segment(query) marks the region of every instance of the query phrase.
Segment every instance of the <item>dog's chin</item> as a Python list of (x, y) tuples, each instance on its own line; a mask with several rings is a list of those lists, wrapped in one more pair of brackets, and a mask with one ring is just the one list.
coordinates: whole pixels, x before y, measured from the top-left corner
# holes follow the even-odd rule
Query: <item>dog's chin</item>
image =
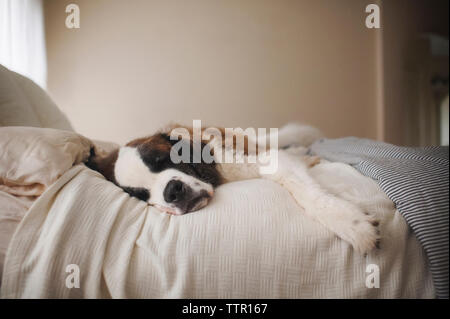
[(170, 207), (157, 204), (154, 204), (152, 205), (160, 211), (164, 213), (166, 213), (172, 215), (183, 215), (184, 213), (180, 210), (179, 209)]

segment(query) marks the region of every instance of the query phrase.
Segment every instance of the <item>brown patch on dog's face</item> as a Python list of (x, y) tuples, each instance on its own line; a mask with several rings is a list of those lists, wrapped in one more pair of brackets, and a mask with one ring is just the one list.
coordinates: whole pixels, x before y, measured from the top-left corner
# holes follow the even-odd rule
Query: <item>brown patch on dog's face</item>
[(135, 147), (145, 147), (150, 149), (157, 150), (164, 152), (166, 152), (170, 151), (171, 146), (172, 146), (170, 142), (168, 142), (163, 132), (149, 137), (140, 138), (133, 140), (126, 144), (126, 146)]
[[(206, 163), (202, 158), (200, 163), (193, 163), (193, 154), (194, 152), (192, 140), (171, 140), (168, 134), (160, 133), (149, 137), (136, 139), (125, 145), (131, 147), (136, 147), (143, 161), (152, 173), (157, 173), (170, 168), (176, 169), (186, 174), (196, 178), (215, 187), (223, 183), (223, 179), (219, 172), (215, 163)], [(178, 142), (183, 143), (189, 143), (190, 153), (190, 163), (173, 163), (170, 157), (171, 148)], [(206, 144), (202, 143), (202, 151)]]

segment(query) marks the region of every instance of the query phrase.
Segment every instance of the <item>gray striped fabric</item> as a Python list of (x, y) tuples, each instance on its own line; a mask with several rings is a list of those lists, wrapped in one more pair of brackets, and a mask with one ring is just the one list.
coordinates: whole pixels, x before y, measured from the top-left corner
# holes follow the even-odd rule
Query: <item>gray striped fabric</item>
[(421, 148), (401, 147), (371, 140), (349, 137), (338, 139), (322, 139), (314, 143), (310, 149), (310, 153), (321, 157), (330, 161), (343, 162), (351, 165), (363, 174), (376, 180), (387, 195), (395, 204), (422, 245), (427, 255), (430, 269), (438, 298), (449, 298), (449, 147), (425, 147)]

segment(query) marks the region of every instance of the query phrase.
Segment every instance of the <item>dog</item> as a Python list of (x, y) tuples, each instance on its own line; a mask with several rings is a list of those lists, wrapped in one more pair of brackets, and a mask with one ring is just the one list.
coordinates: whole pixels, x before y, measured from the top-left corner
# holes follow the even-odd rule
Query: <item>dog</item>
[[(259, 136), (255, 141), (243, 136), (243, 145), (235, 142), (227, 145), (223, 139), (204, 138), (206, 134), (202, 128), (201, 143), (194, 145), (192, 128), (177, 125), (173, 125), (153, 135), (133, 140), (116, 150), (104, 156), (97, 155), (93, 152), (86, 165), (102, 174), (105, 178), (114, 183), (130, 195), (144, 201), (169, 214), (180, 215), (196, 211), (206, 206), (214, 195), (214, 190), (223, 183), (255, 178), (263, 178), (271, 180), (286, 188), (308, 216), (322, 224), (342, 239), (350, 243), (357, 252), (366, 253), (379, 245), (378, 221), (370, 214), (364, 211), (355, 204), (328, 193), (309, 175), (308, 169), (321, 161), (316, 157), (294, 154), (296, 149), (303, 149), (322, 135), (316, 128), (294, 124), (289, 124), (279, 130), (278, 169), (270, 174), (261, 174), (261, 164), (257, 162), (251, 163), (244, 160), (254, 155), (267, 155), (268, 151), (258, 154), (259, 146), (268, 144), (271, 136)], [(178, 151), (185, 147), (190, 150), (189, 161), (174, 162), (172, 157), (175, 147), (181, 146)], [(229, 163), (217, 160), (217, 149), (223, 154), (230, 154), (236, 158), (241, 156), (244, 161)], [(197, 146), (203, 154), (210, 154), (213, 160), (206, 160), (202, 157), (199, 161), (192, 160)], [(222, 138), (225, 136), (225, 129), (218, 129)], [(250, 150), (252, 143), (257, 146)], [(286, 148), (294, 144), (295, 148)]]

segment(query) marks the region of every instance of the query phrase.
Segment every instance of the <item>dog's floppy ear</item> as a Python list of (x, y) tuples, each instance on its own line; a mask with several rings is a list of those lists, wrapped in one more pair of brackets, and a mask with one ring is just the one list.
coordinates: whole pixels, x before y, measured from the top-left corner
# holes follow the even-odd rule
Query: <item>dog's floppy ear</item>
[(90, 150), (90, 155), (88, 159), (85, 163), (86, 166), (102, 174), (107, 180), (111, 181), (117, 185), (115, 178), (114, 173), (114, 168), (118, 155), (119, 149), (114, 150), (103, 157), (96, 154), (94, 146)]

